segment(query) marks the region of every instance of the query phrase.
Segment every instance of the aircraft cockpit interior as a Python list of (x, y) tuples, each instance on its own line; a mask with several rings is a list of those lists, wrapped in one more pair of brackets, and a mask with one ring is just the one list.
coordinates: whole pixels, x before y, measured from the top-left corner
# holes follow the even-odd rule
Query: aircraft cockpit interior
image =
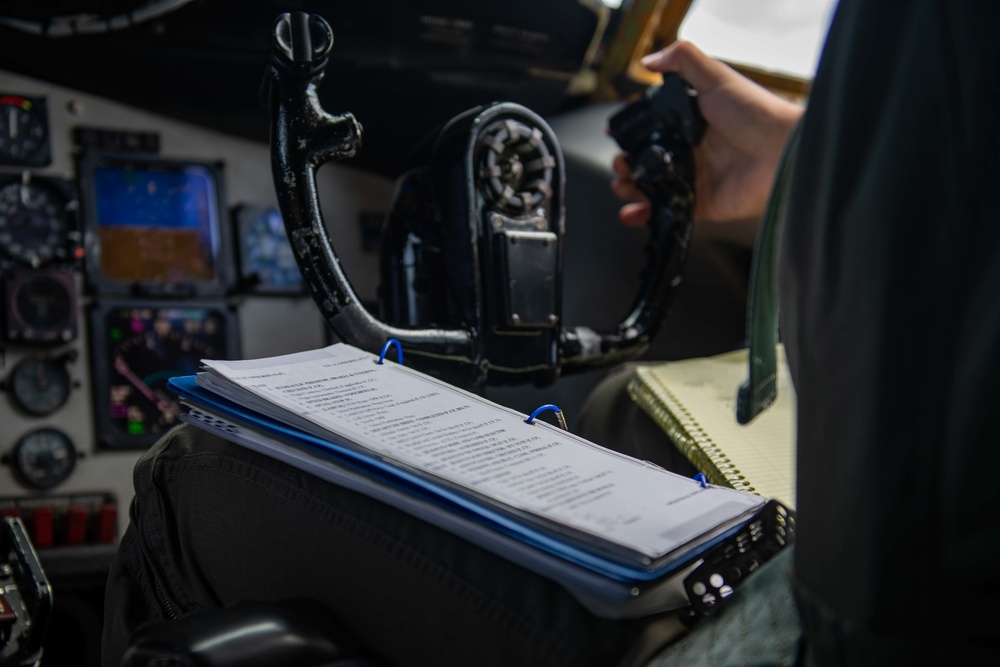
[[(691, 225), (694, 169), (690, 157), (705, 127), (692, 89), (641, 66), (641, 58), (679, 39), (690, 39), (788, 101), (804, 102), (833, 3), (744, 3), (726, 0), (372, 0), (357, 3), (338, 0), (61, 0), (42, 2), (0, 2), (0, 515), (19, 518), (24, 532), (4, 536), (4, 563), (29, 540), (51, 588), (32, 604), (29, 586), (10, 583), (28, 566), (0, 568), (0, 602), (25, 600), (9, 615), (0, 603), (0, 664), (100, 665), (107, 574), (130, 520), (134, 466), (151, 446), (180, 423), (185, 406), (167, 382), (199, 372), (202, 360), (263, 359), (346, 342), (370, 350), (393, 336), (417, 369), (525, 415), (544, 403), (559, 405), (573, 430), (591, 390), (623, 363), (705, 357), (737, 349), (743, 344), (755, 224)], [(642, 151), (657, 146), (652, 162), (631, 165), (658, 179), (642, 190), (655, 206), (653, 230), (621, 224), (612, 166), (617, 153)], [(25, 627), (31, 605), (48, 606), (43, 627)], [(764, 37), (741, 36), (758, 23)]]

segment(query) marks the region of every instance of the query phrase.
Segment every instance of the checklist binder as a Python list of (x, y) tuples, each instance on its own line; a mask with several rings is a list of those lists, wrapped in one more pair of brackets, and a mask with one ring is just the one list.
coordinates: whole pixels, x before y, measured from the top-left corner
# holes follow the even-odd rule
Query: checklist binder
[[(685, 478), (587, 442), (567, 432), (395, 364), (340, 343), (322, 350), (248, 362), (206, 361), (206, 372), (170, 381), (187, 409), (183, 420), (327, 480), (388, 503), (559, 582), (596, 615), (611, 618), (630, 618), (693, 604), (685, 584), (715, 553), (774, 511), (763, 499)], [(782, 535), (754, 531), (754, 542), (740, 543), (762, 563), (792, 538), (787, 521)]]

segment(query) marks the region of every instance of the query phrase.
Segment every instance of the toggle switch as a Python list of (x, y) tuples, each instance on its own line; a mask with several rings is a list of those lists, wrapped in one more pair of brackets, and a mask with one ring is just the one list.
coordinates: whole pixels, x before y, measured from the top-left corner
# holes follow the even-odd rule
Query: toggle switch
[(53, 527), (54, 517), (52, 508), (44, 506), (40, 506), (35, 508), (32, 514), (31, 523), (31, 538), (35, 547), (40, 549), (54, 546), (54, 536)]
[(86, 541), (87, 535), (88, 513), (86, 509), (77, 505), (70, 505), (66, 511), (64, 527), (65, 525), (64, 542), (68, 545), (77, 545), (82, 544)]
[(118, 512), (117, 505), (113, 503), (105, 503), (98, 512), (97, 519), (96, 541), (100, 543), (114, 543), (116, 537)]

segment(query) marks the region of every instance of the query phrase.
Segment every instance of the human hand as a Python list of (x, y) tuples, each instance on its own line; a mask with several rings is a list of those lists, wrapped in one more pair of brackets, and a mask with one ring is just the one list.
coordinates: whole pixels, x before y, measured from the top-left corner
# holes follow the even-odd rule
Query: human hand
[[(795, 124), (803, 113), (803, 108), (771, 93), (724, 64), (710, 57), (689, 42), (678, 41), (659, 52), (645, 57), (642, 64), (654, 72), (677, 72), (697, 91), (700, 111), (708, 124), (703, 139), (695, 149), (695, 198), (694, 219), (721, 222), (761, 217), (765, 207), (785, 144)], [(611, 187), (616, 196), (633, 202), (622, 207), (619, 216), (628, 225), (644, 225), (649, 218), (650, 206), (636, 186), (624, 154), (619, 154), (612, 165), (617, 175)]]

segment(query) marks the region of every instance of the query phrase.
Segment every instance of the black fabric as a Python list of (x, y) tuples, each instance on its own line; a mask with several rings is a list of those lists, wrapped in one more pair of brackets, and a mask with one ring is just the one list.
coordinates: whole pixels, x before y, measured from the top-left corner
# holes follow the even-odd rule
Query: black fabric
[(842, 0), (827, 42), (804, 122), (781, 252), (782, 331), (798, 394), (798, 536), (795, 570), (811, 660), (818, 664), (1000, 664), (1000, 606), (1000, 494), (991, 474), (1000, 467), (1000, 297), (1000, 42), (994, 34), (1000, 22), (1000, 2), (913, 0), (909, 2)]
[[(730, 665), (793, 666), (799, 663), (800, 634), (790, 581), (791, 551), (766, 564), (718, 612), (688, 633), (676, 614), (664, 614), (636, 621), (612, 622), (593, 617), (557, 585), (388, 506), (334, 486), (187, 425), (171, 432), (144, 455), (135, 469), (136, 495), (131, 508), (131, 519), (109, 578), (103, 649), (104, 667), (116, 667), (135, 632), (149, 623), (229, 606), (246, 600), (271, 601), (305, 597), (326, 605), (353, 642), (364, 644), (363, 656), (384, 667), (543, 665), (682, 667)], [(639, 427), (636, 438), (624, 444), (663, 462), (663, 433)]]
[(130, 526), (123, 537), (108, 585), (103, 665), (117, 666), (130, 637), (141, 624), (251, 600), (263, 601), (305, 597), (325, 603), (354, 637), (384, 665), (554, 665), (603, 666), (640, 664), (680, 629), (671, 614), (627, 622), (611, 622), (593, 617), (561, 587), (391, 507), (330, 484), (189, 426), (180, 427), (161, 439), (137, 464)]

